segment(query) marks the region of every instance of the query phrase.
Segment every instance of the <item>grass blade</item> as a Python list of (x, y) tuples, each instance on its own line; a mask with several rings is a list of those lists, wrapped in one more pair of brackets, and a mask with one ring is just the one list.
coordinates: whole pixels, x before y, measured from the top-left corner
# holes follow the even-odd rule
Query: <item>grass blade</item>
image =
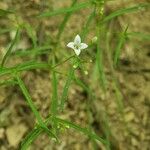
[(0, 81), (0, 86), (10, 86), (11, 85), (12, 86), (17, 84), (17, 82), (15, 80), (11, 79), (8, 80)]
[(82, 2), (84, 3), (76, 4), (75, 6), (68, 8), (64, 8), (56, 10), (52, 12), (46, 12), (42, 13), (37, 17), (50, 17), (58, 15), (67, 13), (72, 12), (78, 11), (79, 10), (90, 6), (91, 2)]
[(105, 91), (106, 89), (106, 80), (104, 71), (103, 67), (103, 63), (102, 58), (103, 58), (102, 53), (103, 53), (101, 48), (100, 45), (100, 30), (99, 28), (98, 37), (97, 48), (96, 59), (96, 63), (99, 75), (100, 85), (101, 85), (103, 90)]
[[(65, 16), (59, 28), (59, 30), (57, 36), (57, 41), (58, 43), (61, 37), (61, 35), (64, 29), (66, 24), (73, 12), (68, 12)], [(75, 7), (74, 6), (77, 2), (77, 0), (73, 0), (73, 3), (72, 1), (71, 7)]]
[(32, 26), (28, 23), (29, 24), (25, 23), (27, 24), (24, 24), (24, 26), (26, 30), (29, 37), (30, 38), (31, 38), (33, 45), (34, 48), (37, 47), (37, 40), (36, 33)]
[(114, 66), (116, 67), (118, 63), (119, 57), (120, 57), (121, 49), (123, 46), (125, 42), (127, 30), (128, 30), (128, 25), (125, 30), (121, 35), (119, 38), (119, 41), (114, 54)]
[[(36, 139), (43, 131), (43, 130), (40, 126), (36, 125), (34, 129), (25, 137), (21, 144), (21, 148), (19, 149), (23, 150), (27, 150), (28, 148), (35, 139), (36, 141)], [(49, 125), (50, 120), (51, 122), (51, 117), (48, 117), (45, 122), (46, 127), (48, 125)]]
[(32, 100), (27, 89), (26, 88), (23, 82), (19, 76), (17, 75), (16, 74), (16, 78), (19, 86), (22, 91), (22, 92), (24, 95), (27, 101), (27, 102), (29, 105), (32, 111), (37, 119), (39, 123), (39, 124), (43, 124), (42, 118), (41, 117), (38, 111), (37, 110), (37, 109)]
[(20, 64), (13, 67), (8, 68), (2, 67), (0, 67), (0, 76), (11, 74), (13, 72), (19, 72), (31, 70), (38, 69), (49, 70), (50, 68), (53, 69), (57, 67), (71, 59), (74, 58), (74, 55), (73, 55), (69, 57), (65, 60), (51, 67), (49, 64), (43, 62), (39, 62), (33, 61), (26, 62), (20, 65)]
[(8, 10), (0, 9), (0, 17), (3, 16), (5, 16), (9, 14), (14, 13), (14, 11), (10, 10)]
[(8, 33), (13, 30), (15, 29), (12, 28), (7, 28), (3, 29), (0, 29), (0, 35), (3, 34)]
[[(113, 61), (110, 47), (110, 37), (108, 33), (111, 31), (109, 31), (106, 36), (106, 47), (107, 45), (106, 51), (108, 62), (108, 63), (110, 67), (111, 74), (112, 80), (112, 88), (114, 89), (115, 93), (115, 102), (117, 106), (118, 113), (119, 113), (127, 131), (128, 131), (128, 127), (126, 121), (125, 122), (124, 110), (125, 106), (124, 105), (124, 101), (123, 101), (124, 99), (119, 83), (117, 79), (116, 73), (113, 65)], [(111, 30), (111, 26), (110, 25), (109, 30)]]
[(84, 27), (81, 34), (82, 40), (84, 40), (88, 32), (88, 28), (90, 25), (90, 24), (95, 16), (95, 9), (94, 7), (94, 11), (90, 14)]
[(37, 62), (33, 62), (29, 61), (29, 62), (24, 63), (20, 65), (20, 64), (13, 67), (7, 68), (1, 67), (0, 70), (0, 76), (11, 74), (13, 72), (19, 72), (31, 70), (36, 69), (44, 69), (49, 70), (50, 66), (46, 63)]
[(19, 86), (22, 92), (25, 97), (27, 102), (35, 116), (41, 128), (43, 128), (46, 133), (51, 137), (56, 138), (54, 139), (58, 140), (54, 133), (51, 132), (47, 127), (43, 121), (42, 118), (37, 110), (37, 109), (33, 102), (27, 89), (24, 84), (24, 83), (21, 79), (16, 73), (15, 75), (15, 79), (16, 77)]
[(101, 24), (106, 23), (106, 22), (111, 20), (115, 18), (116, 17), (120, 16), (124, 14), (136, 12), (142, 10), (144, 8), (149, 8), (150, 6), (150, 4), (149, 3), (145, 3), (143, 4), (139, 4), (128, 8), (124, 8), (116, 11), (105, 17), (101, 22)]
[(3, 67), (6, 60), (9, 56), (12, 50), (18, 39), (20, 31), (19, 27), (16, 32), (15, 38), (13, 40), (5, 55), (4, 54), (4, 58), (2, 60), (1, 66)]
[(68, 75), (65, 85), (63, 89), (62, 95), (61, 98), (60, 110), (63, 110), (64, 109), (64, 105), (67, 99), (68, 93), (69, 88), (71, 84), (71, 82), (74, 76), (74, 70), (75, 72), (74, 68), (71, 68)]
[[(75, 124), (71, 122), (61, 119), (56, 117), (57, 118), (53, 118), (53, 121), (54, 119), (57, 123), (62, 124), (78, 131), (84, 134), (94, 140), (97, 140), (106, 145), (107, 145), (107, 141), (106, 141), (97, 135), (93, 132), (89, 131), (87, 128), (83, 128), (78, 125)], [(34, 127), (36, 128), (32, 130), (23, 141), (21, 145), (21, 150), (26, 150), (33, 141), (42, 133), (43, 129), (39, 127)], [(52, 119), (50, 116), (48, 119), (47, 117), (45, 124), (48, 125), (49, 123), (50, 121), (51, 123)]]
[[(102, 116), (104, 124), (103, 127), (104, 127), (104, 131), (106, 138), (108, 144), (107, 144), (106, 148), (107, 150), (111, 150), (111, 141), (110, 140), (111, 132), (109, 124), (108, 116), (106, 112), (104, 112), (106, 111), (102, 112)], [(103, 113), (104, 113), (104, 114), (103, 115)]]
[(130, 37), (139, 39), (144, 40), (148, 40), (146, 41), (150, 40), (150, 34), (146, 33), (136, 32), (129, 32), (128, 34), (127, 32), (127, 37), (132, 38)]
[(49, 46), (44, 46), (40, 47), (35, 47), (31, 49), (28, 49), (17, 51), (11, 54), (13, 56), (17, 56), (21, 57), (24, 56), (22, 57), (26, 56), (30, 56), (34, 55), (32, 56), (36, 55), (34, 56), (39, 55), (46, 54), (51, 52), (51, 47)]
[(28, 148), (35, 139), (42, 133), (43, 129), (41, 128), (37, 128), (35, 129), (28, 134), (25, 138), (21, 144), (20, 149), (23, 150), (27, 150)]
[(97, 140), (106, 145), (108, 143), (103, 139), (99, 137), (99, 136), (94, 133), (90, 131), (86, 128), (83, 128), (78, 125), (77, 125), (73, 123), (59, 118), (55, 118), (56, 121), (64, 125), (74, 129), (86, 135), (95, 140)]
[(52, 116), (56, 116), (58, 107), (58, 101), (57, 88), (57, 79), (55, 71), (53, 69), (52, 74), (52, 89), (53, 87), (52, 93), (52, 97), (51, 108), (51, 112)]

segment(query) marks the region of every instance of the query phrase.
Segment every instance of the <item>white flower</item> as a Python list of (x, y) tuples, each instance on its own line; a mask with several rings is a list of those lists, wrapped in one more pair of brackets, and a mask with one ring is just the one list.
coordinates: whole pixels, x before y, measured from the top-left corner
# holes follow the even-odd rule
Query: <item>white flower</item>
[(87, 44), (83, 43), (81, 43), (81, 39), (79, 35), (75, 35), (77, 36), (75, 37), (74, 42), (69, 42), (67, 45), (67, 47), (72, 48), (77, 56), (79, 56), (79, 54), (80, 54), (82, 49), (85, 49), (89, 46)]

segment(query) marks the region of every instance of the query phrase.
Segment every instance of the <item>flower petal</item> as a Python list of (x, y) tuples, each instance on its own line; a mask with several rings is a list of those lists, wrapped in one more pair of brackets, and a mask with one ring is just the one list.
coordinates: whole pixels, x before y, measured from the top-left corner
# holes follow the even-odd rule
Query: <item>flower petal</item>
[(74, 42), (69, 42), (67, 45), (67, 47), (74, 49)]
[(87, 44), (83, 43), (81, 43), (80, 48), (81, 49), (85, 49), (89, 46)]
[(81, 37), (78, 35), (77, 34), (74, 40), (74, 44), (76, 45), (79, 45), (81, 42)]
[(74, 49), (75, 54), (76, 54), (78, 57), (81, 52), (81, 49)]

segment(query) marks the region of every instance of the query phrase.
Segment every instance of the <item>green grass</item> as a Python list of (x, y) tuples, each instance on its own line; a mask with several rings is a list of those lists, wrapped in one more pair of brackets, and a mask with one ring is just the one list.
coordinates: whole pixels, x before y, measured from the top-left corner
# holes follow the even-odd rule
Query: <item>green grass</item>
[(104, 24), (102, 23), (106, 23), (106, 22), (111, 20), (115, 18), (116, 17), (126, 14), (130, 13), (134, 13), (143, 10), (141, 9), (149, 8), (150, 6), (150, 4), (148, 3), (141, 3), (143, 4), (139, 4), (131, 7), (121, 9), (114, 12), (104, 18), (101, 23)]
[(74, 5), (72, 5), (72, 6), (68, 8), (64, 8), (56, 10), (52, 12), (51, 11), (49, 12), (45, 12), (41, 14), (40, 14), (37, 16), (41, 18), (46, 17), (50, 17), (58, 15), (61, 15), (67, 13), (74, 12), (87, 7), (90, 7), (91, 3), (90, 0), (89, 2), (85, 2)]
[(62, 95), (60, 101), (61, 101), (60, 104), (60, 110), (64, 110), (64, 106), (66, 102), (67, 101), (69, 88), (71, 84), (71, 82), (73, 79), (75, 69), (73, 68), (71, 68), (68, 74), (67, 79), (65, 85), (63, 89)]
[(33, 102), (29, 93), (24, 83), (21, 79), (18, 74), (14, 74), (15, 77), (22, 92), (28, 104), (35, 116), (38, 122), (39, 127), (44, 129), (44, 130), (49, 136), (57, 139), (56, 135), (53, 135), (55, 134), (51, 132), (49, 128), (48, 130), (48, 128), (43, 121), (43, 120), (36, 107)]
[[(61, 53), (64, 53), (60, 46), (61, 38), (64, 33), (67, 24), (74, 13), (76, 13), (85, 8), (88, 8), (91, 12), (87, 17), (83, 26), (81, 26), (81, 36), (83, 40), (87, 38), (90, 31), (90, 26), (92, 26), (92, 21), (96, 24), (95, 35), (97, 39), (96, 45), (89, 45), (89, 51), (94, 50), (91, 48), (95, 47), (96, 52), (92, 52), (94, 57), (93, 69), (95, 68), (96, 76), (100, 85), (98, 90), (103, 91), (104, 94), (106, 94), (108, 87), (107, 82), (107, 76), (105, 72), (105, 60), (110, 69), (112, 80), (112, 85), (115, 92), (115, 98), (118, 110), (124, 120), (124, 107), (123, 96), (115, 73), (123, 46), (126, 44), (126, 38), (138, 38), (144, 40), (150, 40), (150, 35), (146, 33), (136, 32), (128, 32), (128, 26), (123, 31), (118, 38), (116, 43), (115, 48), (114, 54), (112, 53), (110, 45), (110, 40), (106, 33), (111, 33), (108, 28), (109, 24), (118, 17), (122, 15), (129, 14), (135, 12), (141, 11), (143, 9), (149, 8), (150, 5), (146, 3), (139, 4), (134, 6), (120, 9), (113, 12), (106, 16), (104, 12), (102, 12), (106, 2), (102, 4), (102, 1), (91, 1), (91, 0), (80, 3), (76, 0), (72, 0), (72, 4), (67, 8), (63, 8), (57, 9), (53, 11), (49, 11), (38, 14), (36, 19), (40, 20), (49, 17), (61, 15), (65, 15), (58, 29), (58, 32), (55, 38), (57, 44), (53, 45), (38, 45), (38, 39), (35, 30), (33, 26), (27, 23), (19, 24), (17, 29), (12, 27), (13, 28), (0, 29), (0, 37), (9, 32), (16, 29), (16, 33), (14, 39), (10, 41), (10, 45), (7, 50), (1, 61), (0, 72), (0, 77), (10, 77), (6, 80), (0, 80), (0, 86), (4, 87), (17, 85), (24, 97), (34, 116), (37, 123), (32, 131), (29, 132), (21, 144), (20, 150), (27, 150), (30, 146), (41, 134), (46, 133), (50, 139), (54, 139), (58, 142), (64, 139), (59, 139), (58, 131), (61, 130), (56, 126), (67, 127), (67, 130), (73, 129), (77, 132), (82, 133), (88, 137), (91, 142), (93, 142), (93, 147), (96, 147), (96, 143), (100, 142), (109, 150), (111, 149), (111, 143), (110, 138), (111, 134), (111, 130), (109, 126), (109, 120), (105, 111), (101, 116), (104, 122), (103, 126), (105, 127), (104, 130), (105, 136), (102, 137), (101, 135), (95, 133), (92, 124), (92, 119), (89, 119), (92, 115), (91, 108), (93, 102), (97, 98), (91, 85), (90, 85), (83, 80), (78, 77), (76, 73), (80, 70), (83, 77), (87, 77), (84, 75), (84, 60), (82, 63), (82, 58), (78, 58), (74, 55), (69, 56), (68, 58), (64, 58), (63, 61), (60, 61), (62, 56), (56, 56), (56, 50)], [(49, 72), (51, 78), (52, 96), (50, 99), (51, 103), (49, 107), (50, 110), (47, 118), (43, 118), (33, 102), (32, 97), (29, 92), (27, 87), (21, 77), (22, 72), (26, 72), (34, 70), (38, 70), (45, 71)], [(84, 92), (86, 92), (88, 96), (86, 105), (87, 109), (87, 113), (89, 120), (87, 126), (83, 127), (72, 122), (67, 120), (61, 119), (59, 116), (63, 111), (68, 101), (68, 96), (70, 92), (72, 83), (77, 85), (82, 88)], [(12, 52), (15, 46), (20, 39), (20, 35), (24, 29), (32, 43), (32, 48), (21, 51), (17, 51)], [(13, 65), (11, 67), (7, 67), (7, 63), (11, 59), (17, 58), (15, 57), (24, 58), (30, 58), (31, 60), (22, 62), (21, 64)], [(58, 95), (59, 83), (59, 76), (65, 75), (65, 80), (62, 91), (61, 95)], [(4, 10), (0, 9), (0, 16), (4, 17), (7, 15), (12, 14), (16, 15), (14, 11), (8, 10)], [(64, 68), (65, 70), (65, 74), (58, 71), (59, 67), (63, 67), (64, 63), (71, 67), (68, 69)], [(40, 61), (36, 56), (40, 57), (41, 55), (45, 55), (49, 56), (48, 61)], [(77, 68), (72, 67), (77, 64), (78, 64)], [(94, 83), (94, 78), (91, 79)], [(102, 45), (104, 42), (106, 45)]]
[(0, 18), (2, 16), (6, 16), (6, 15), (15, 13), (16, 12), (12, 10), (8, 10), (0, 9)]
[(9, 56), (10, 55), (12, 50), (18, 39), (20, 31), (20, 28), (18, 28), (16, 32), (15, 36), (11, 43), (11, 44), (3, 58), (1, 63), (1, 67), (3, 67), (6, 60)]
[(118, 43), (114, 53), (114, 66), (117, 67), (118, 63), (118, 61), (120, 57), (121, 50), (125, 42), (126, 38), (127, 34), (126, 36), (128, 27), (128, 25), (122, 34), (121, 32), (121, 35), (120, 35)]

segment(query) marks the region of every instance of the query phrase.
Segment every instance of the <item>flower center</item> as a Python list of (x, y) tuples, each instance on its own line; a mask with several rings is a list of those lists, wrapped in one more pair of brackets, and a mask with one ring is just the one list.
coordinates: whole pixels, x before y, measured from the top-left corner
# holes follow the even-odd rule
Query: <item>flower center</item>
[(76, 44), (74, 45), (75, 49), (80, 49), (80, 45), (78, 44)]

